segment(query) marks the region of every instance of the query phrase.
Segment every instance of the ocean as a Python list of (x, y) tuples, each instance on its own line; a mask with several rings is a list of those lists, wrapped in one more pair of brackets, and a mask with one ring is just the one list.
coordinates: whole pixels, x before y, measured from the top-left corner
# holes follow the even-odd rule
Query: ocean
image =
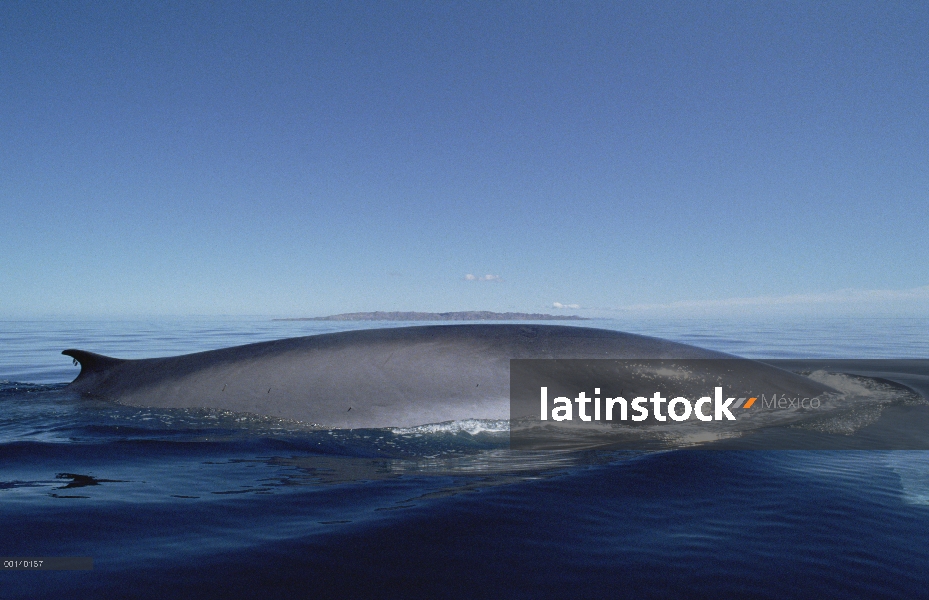
[[(505, 433), (466, 426), (424, 428), (401, 432), (380, 430), (326, 431), (269, 418), (218, 411), (133, 408), (75, 394), (64, 388), (80, 371), (60, 350), (78, 348), (124, 358), (167, 356), (261, 341), (351, 329), (422, 324), (276, 321), (266, 317), (188, 317), (178, 318), (0, 320), (0, 557), (91, 557), (92, 570), (0, 571), (0, 598), (106, 597), (121, 598), (413, 598), (723, 598), (929, 598), (929, 451), (707, 451), (703, 450), (535, 452), (509, 450)], [(618, 319), (565, 323), (651, 335), (751, 358), (786, 359), (840, 358), (897, 360), (929, 358), (929, 318), (827, 318)]]

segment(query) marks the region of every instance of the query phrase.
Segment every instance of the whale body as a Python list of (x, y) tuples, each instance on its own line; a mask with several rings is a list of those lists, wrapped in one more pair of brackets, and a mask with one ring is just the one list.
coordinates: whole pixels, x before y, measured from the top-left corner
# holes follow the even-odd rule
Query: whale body
[[(403, 327), (340, 332), (257, 343), (172, 357), (124, 360), (72, 348), (62, 352), (81, 363), (81, 371), (68, 389), (133, 406), (168, 408), (213, 408), (271, 416), (335, 428), (372, 428), (405, 427), (470, 419), (506, 420), (510, 417), (509, 377), (510, 359), (715, 359), (736, 357), (722, 353), (651, 337), (594, 328), (545, 325), (482, 324)], [(829, 389), (805, 378), (763, 363), (742, 359), (753, 373), (793, 391), (815, 395)]]

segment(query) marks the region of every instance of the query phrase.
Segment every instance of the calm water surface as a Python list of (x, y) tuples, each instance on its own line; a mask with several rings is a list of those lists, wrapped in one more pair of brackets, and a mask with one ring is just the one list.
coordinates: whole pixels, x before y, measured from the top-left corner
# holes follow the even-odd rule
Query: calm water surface
[[(165, 356), (278, 338), (400, 323), (275, 322), (265, 318), (190, 318), (167, 319), (0, 321), (0, 554), (11, 556), (92, 556), (94, 571), (0, 573), (0, 598), (97, 597), (311, 598), (316, 597), (744, 597), (771, 598), (842, 597), (929, 598), (929, 452), (787, 452), (519, 453), (509, 451), (501, 435), (461, 428), (399, 434), (382, 431), (314, 431), (271, 419), (213, 411), (158, 410), (124, 407), (72, 394), (62, 389), (79, 371), (59, 351), (74, 347), (125, 358)], [(607, 320), (575, 323), (652, 335), (754, 358), (929, 358), (929, 320), (906, 318), (778, 320)]]

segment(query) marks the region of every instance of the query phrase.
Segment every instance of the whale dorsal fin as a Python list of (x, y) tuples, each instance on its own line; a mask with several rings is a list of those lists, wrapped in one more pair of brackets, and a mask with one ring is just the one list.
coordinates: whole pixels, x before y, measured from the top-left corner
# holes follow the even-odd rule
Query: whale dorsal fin
[(103, 355), (81, 350), (73, 349), (65, 349), (62, 354), (71, 357), (81, 365), (81, 371), (75, 381), (88, 374), (102, 372), (119, 364), (126, 361), (122, 359), (113, 358)]

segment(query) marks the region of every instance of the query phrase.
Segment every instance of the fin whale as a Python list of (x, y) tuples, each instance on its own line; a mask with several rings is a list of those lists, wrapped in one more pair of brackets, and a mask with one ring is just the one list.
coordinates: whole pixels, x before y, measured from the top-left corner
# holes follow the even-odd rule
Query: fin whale
[[(509, 359), (626, 359), (661, 358), (672, 359), (735, 358), (731, 355), (651, 337), (600, 329), (550, 325), (485, 324), (424, 326), (360, 330), (291, 338), (164, 358), (123, 360), (72, 348), (61, 352), (79, 362), (82, 369), (68, 389), (133, 406), (169, 408), (214, 408), (272, 416), (336, 428), (406, 427), (468, 419), (509, 419)], [(808, 389), (812, 395), (828, 389), (808, 379), (763, 363), (747, 360), (771, 379), (785, 381), (785, 387)]]

